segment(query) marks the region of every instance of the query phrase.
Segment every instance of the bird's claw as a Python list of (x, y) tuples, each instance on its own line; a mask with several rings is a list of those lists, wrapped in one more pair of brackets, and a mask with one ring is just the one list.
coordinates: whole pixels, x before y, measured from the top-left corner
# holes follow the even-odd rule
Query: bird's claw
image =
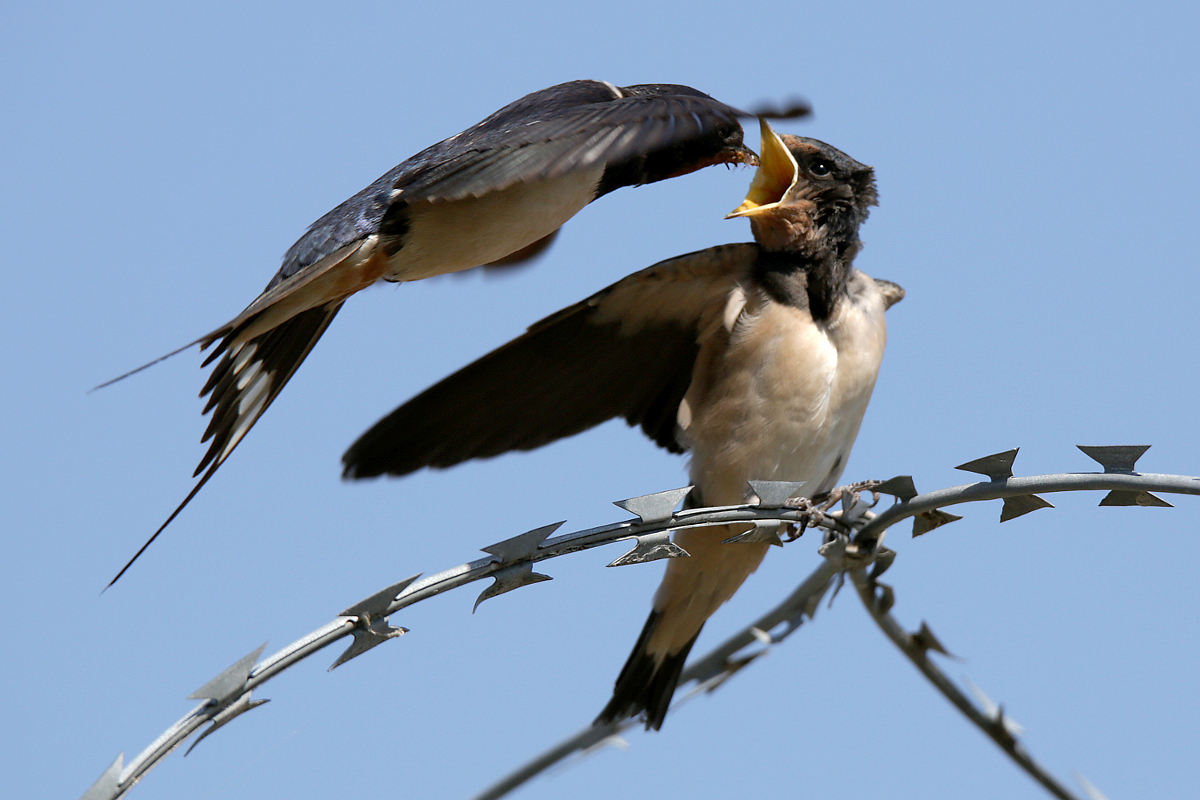
[(782, 537), (788, 543), (800, 538), (808, 527), (819, 527), (825, 520), (825, 510), (809, 498), (800, 496), (789, 498), (783, 504), (785, 508), (800, 510), (803, 514), (802, 518), (797, 522), (783, 526)]
[(869, 491), (873, 495), (866, 508), (873, 508), (879, 500), (879, 495), (873, 490), (884, 482), (877, 480), (864, 480), (833, 489), (832, 491), (809, 498), (801, 496), (789, 498), (782, 504), (785, 508), (799, 510), (803, 515), (800, 521), (783, 526), (781, 536), (785, 542), (791, 542), (799, 538), (807, 528), (822, 526), (827, 516), (838, 503), (845, 501), (844, 506), (848, 508), (855, 505), (861, 494)]
[(879, 501), (879, 495), (874, 492), (875, 488), (883, 484), (881, 480), (864, 480), (836, 488), (830, 492), (823, 505), (824, 510), (830, 509), (848, 495), (854, 499), (864, 492), (870, 492), (874, 495), (868, 507), (873, 507)]

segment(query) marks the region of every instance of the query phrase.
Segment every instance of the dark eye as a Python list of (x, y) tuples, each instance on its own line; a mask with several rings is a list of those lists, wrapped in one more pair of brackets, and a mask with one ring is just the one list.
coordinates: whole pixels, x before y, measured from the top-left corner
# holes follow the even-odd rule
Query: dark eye
[(831, 162), (821, 159), (813, 160), (809, 165), (809, 170), (814, 176), (821, 177), (825, 176), (831, 173), (833, 169)]

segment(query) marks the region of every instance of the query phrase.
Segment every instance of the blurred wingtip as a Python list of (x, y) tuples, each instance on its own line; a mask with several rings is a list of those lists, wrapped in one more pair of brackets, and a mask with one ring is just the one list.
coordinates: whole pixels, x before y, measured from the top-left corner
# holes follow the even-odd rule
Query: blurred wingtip
[(785, 120), (805, 118), (812, 115), (813, 111), (811, 103), (805, 98), (798, 96), (793, 96), (780, 103), (763, 102), (751, 107), (751, 113), (763, 119), (778, 120)]

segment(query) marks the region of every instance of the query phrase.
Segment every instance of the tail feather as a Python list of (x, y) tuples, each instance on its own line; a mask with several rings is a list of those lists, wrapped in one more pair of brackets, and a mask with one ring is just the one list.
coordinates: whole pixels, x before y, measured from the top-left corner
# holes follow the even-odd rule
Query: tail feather
[(211, 341), (210, 337), (216, 334), (209, 335), (193, 341), (140, 366), (102, 383), (88, 390), (88, 394), (100, 390), (141, 372), (198, 344), (203, 348)]
[(322, 335), (343, 304), (340, 300), (299, 313), (278, 326), (248, 342), (236, 343), (236, 330), (225, 336), (209, 358), (222, 355), (200, 396), (209, 395), (206, 410), (213, 409), (213, 414), (201, 441), (213, 441), (196, 470), (197, 475), (210, 465), (222, 463), (278, 395)]
[(201, 393), (201, 397), (209, 396), (204, 412), (214, 411), (202, 441), (212, 441), (194, 474), (199, 480), (183, 500), (110, 582), (107, 588), (115, 584), (150, 545), (190, 502), (224, 462), (270, 405), (320, 338), (343, 304), (344, 298), (299, 313), (276, 327), (247, 342), (237, 342), (238, 335), (245, 325), (219, 331), (200, 340), (202, 347), (217, 344), (205, 360), (205, 366), (220, 357)]
[(688, 655), (699, 635), (699, 630), (679, 651), (656, 657), (648, 650), (649, 642), (662, 617), (662, 611), (652, 610), (633, 650), (616, 680), (613, 696), (593, 724), (605, 724), (646, 712), (646, 729), (661, 729)]

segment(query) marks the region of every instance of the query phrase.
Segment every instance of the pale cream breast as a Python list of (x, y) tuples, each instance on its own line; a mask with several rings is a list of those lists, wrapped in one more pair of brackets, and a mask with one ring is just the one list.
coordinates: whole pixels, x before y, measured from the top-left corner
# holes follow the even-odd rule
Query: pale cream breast
[(705, 504), (719, 505), (743, 502), (747, 497), (747, 479), (807, 481), (800, 494), (810, 496), (831, 489), (843, 469), (866, 409), (882, 358), (886, 335), (883, 296), (870, 278), (855, 271), (851, 279), (851, 291), (828, 320), (815, 324), (807, 311), (768, 301), (761, 293), (748, 301), (724, 343), (717, 336), (703, 346), (724, 349), (721, 353), (702, 353), (716, 362), (706, 373), (720, 378), (717, 384), (691, 387), (686, 401), (689, 423), (684, 435), (692, 454), (691, 481), (701, 488)]

